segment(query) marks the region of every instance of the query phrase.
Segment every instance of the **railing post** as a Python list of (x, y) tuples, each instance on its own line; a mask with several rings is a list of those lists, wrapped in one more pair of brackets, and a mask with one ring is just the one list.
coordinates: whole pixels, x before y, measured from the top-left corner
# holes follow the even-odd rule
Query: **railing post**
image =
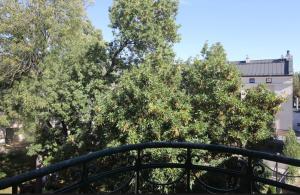
[[(43, 185), (42, 177), (37, 177), (35, 180), (35, 193), (42, 193), (42, 189)], [(38, 155), (36, 159), (36, 169), (38, 169), (42, 168), (43, 164), (42, 163), (43, 159), (41, 155)]]
[(248, 185), (248, 191), (251, 195), (253, 192), (253, 170), (252, 161), (252, 157), (248, 156), (248, 164), (247, 169)]
[(42, 181), (42, 177), (38, 177), (37, 179), (36, 177), (35, 189), (35, 193), (42, 193), (43, 182)]
[(18, 186), (17, 185), (13, 185), (12, 188), (12, 194), (18, 194)]
[[(276, 183), (278, 180), (278, 163), (276, 160), (275, 167), (275, 171)], [(280, 193), (278, 191), (278, 187), (276, 187), (276, 193)]]
[(140, 173), (141, 157), (141, 151), (139, 148), (137, 151), (137, 157), (135, 165), (135, 173), (136, 171), (135, 178), (135, 194), (139, 194), (140, 178)]
[[(276, 183), (278, 180), (278, 163), (276, 160), (275, 169), (276, 167), (276, 173), (275, 171), (276, 177)], [(277, 186), (276, 189), (276, 193), (278, 193), (279, 195), (280, 191), (280, 190)], [(276, 155), (280, 155), (280, 153), (276, 153)]]
[(87, 193), (88, 191), (88, 184), (87, 180), (88, 176), (88, 172), (86, 163), (83, 163), (82, 166), (81, 181), (81, 183), (84, 183), (83, 187), (80, 188), (80, 192)]
[(191, 149), (189, 148), (187, 148), (187, 156), (185, 165), (186, 171), (186, 191), (189, 192), (191, 191), (190, 184), (190, 178), (191, 180), (190, 172), (192, 163), (191, 162)]

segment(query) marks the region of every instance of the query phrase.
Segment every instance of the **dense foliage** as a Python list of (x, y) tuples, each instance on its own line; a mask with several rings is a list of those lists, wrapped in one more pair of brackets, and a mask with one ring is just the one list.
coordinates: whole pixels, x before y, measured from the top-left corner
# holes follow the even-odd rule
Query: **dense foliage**
[(178, 1), (174, 0), (157, 1), (153, 0), (137, 1), (115, 0), (110, 10), (111, 27), (115, 38), (110, 42), (105, 42), (98, 31), (89, 23), (84, 10), (85, 2), (81, 0), (69, 1), (59, 0), (55, 1), (33, 0), (15, 1), (5, 0), (1, 2), (0, 13), (1, 22), (0, 27), (0, 80), (1, 94), (0, 109), (3, 113), (0, 117), (0, 125), (6, 127), (17, 121), (23, 126), (20, 130), (31, 144), (28, 148), (28, 155), (41, 155), (45, 164), (111, 146), (152, 141), (183, 141), (232, 145), (240, 147), (249, 147), (271, 137), (274, 130), (272, 126), (275, 114), (279, 110), (279, 106), (283, 99), (271, 92), (264, 86), (246, 90), (247, 95), (243, 100), (240, 93), (242, 86), (239, 73), (235, 66), (228, 63), (223, 47), (218, 43), (211, 46), (205, 45), (202, 50), (202, 58), (195, 58), (189, 62), (176, 62), (172, 47), (179, 39), (177, 32), (178, 26), (175, 22), (177, 11)]
[[(93, 130), (93, 115), (95, 102), (100, 100), (100, 91), (104, 88), (102, 78), (102, 65), (106, 59), (105, 45), (101, 38), (101, 34), (92, 27), (85, 14), (83, 1), (79, 0), (71, 3), (63, 1), (5, 1), (1, 11), (4, 23), (1, 23), (1, 36), (3, 40), (1, 46), (4, 50), (1, 54), (1, 72), (3, 76), (1, 82), (2, 91), (1, 96), (1, 105), (7, 120), (2, 120), (4, 124), (8, 119), (12, 123), (17, 121), (23, 125), (22, 130), (28, 141), (33, 143), (29, 149), (29, 154), (41, 154), (52, 158), (55, 151), (65, 151), (61, 155), (67, 156), (69, 145), (75, 146), (80, 151), (84, 144), (80, 140), (88, 139), (83, 137)], [(25, 23), (31, 18), (30, 24)], [(24, 64), (28, 59), (30, 64)], [(26, 25), (23, 29), (19, 25)], [(74, 143), (73, 138), (79, 141)], [(29, 59), (36, 59), (31, 62)]]
[[(283, 154), (288, 157), (293, 158), (299, 159), (300, 157), (300, 145), (297, 140), (296, 134), (295, 134), (294, 130), (290, 129), (285, 139), (285, 146), (284, 144)], [(299, 169), (298, 167), (290, 166), (288, 167), (289, 175), (298, 175), (299, 173)], [(296, 178), (288, 178), (293, 181)]]
[(297, 141), (297, 138), (295, 132), (293, 130), (289, 130), (289, 131), (285, 139), (285, 143), (283, 151), (284, 155), (288, 157), (295, 158), (300, 158), (300, 145)]
[[(266, 86), (260, 85), (256, 88), (252, 88), (245, 91), (247, 95), (243, 100), (241, 97), (241, 84), (240, 75), (235, 66), (228, 63), (226, 57), (223, 47), (219, 43), (208, 48), (206, 44), (202, 50), (203, 60), (196, 59), (193, 64), (189, 66), (184, 74), (183, 88), (187, 90), (187, 94), (191, 97), (192, 116), (198, 124), (202, 120), (205, 124), (206, 134), (210, 143), (232, 145), (242, 147), (257, 143), (272, 136), (273, 130), (272, 123), (275, 113), (280, 109), (279, 105), (284, 100), (267, 90)], [(200, 130), (197, 124), (195, 130)]]
[(297, 73), (294, 73), (293, 78), (293, 93), (294, 97), (296, 97), (300, 98), (300, 74), (299, 72), (295, 72)]

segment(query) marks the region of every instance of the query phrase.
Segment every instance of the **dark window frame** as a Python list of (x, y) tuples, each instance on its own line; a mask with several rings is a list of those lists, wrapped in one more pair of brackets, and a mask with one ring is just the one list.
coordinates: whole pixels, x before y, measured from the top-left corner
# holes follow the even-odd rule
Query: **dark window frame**
[(249, 83), (255, 83), (255, 78), (249, 78)]

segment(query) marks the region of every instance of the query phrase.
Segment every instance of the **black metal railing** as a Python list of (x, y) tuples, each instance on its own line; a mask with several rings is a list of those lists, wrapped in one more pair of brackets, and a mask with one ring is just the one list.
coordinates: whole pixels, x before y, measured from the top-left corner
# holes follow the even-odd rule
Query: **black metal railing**
[[(286, 192), (300, 192), (300, 188), (295, 185), (285, 183), (282, 179), (272, 179), (272, 176), (268, 175), (268, 168), (264, 163), (266, 160), (291, 166), (300, 167), (300, 160), (285, 157), (273, 154), (238, 148), (222, 146), (223, 145), (198, 144), (182, 142), (153, 142), (133, 145), (126, 145), (114, 148), (109, 148), (64, 161), (9, 178), (0, 180), (0, 189), (12, 187), (12, 193), (22, 193), (35, 192), (39, 193), (92, 192), (133, 192), (137, 194), (141, 193), (158, 192), (168, 193), (169, 192), (210, 192), (214, 193), (243, 192), (264, 192), (268, 186), (272, 186), (276, 188), (276, 193), (286, 189)], [(289, 177), (287, 170), (281, 174)]]

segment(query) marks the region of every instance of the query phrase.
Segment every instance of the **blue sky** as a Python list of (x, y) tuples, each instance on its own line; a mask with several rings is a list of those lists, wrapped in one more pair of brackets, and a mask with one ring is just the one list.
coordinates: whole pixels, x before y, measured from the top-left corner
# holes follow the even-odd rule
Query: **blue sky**
[[(227, 53), (229, 60), (244, 60), (247, 54), (250, 59), (258, 59), (279, 58), (286, 53), (289, 49), (294, 58), (294, 70), (300, 71), (300, 0), (180, 0), (179, 10), (177, 18), (177, 23), (181, 25), (179, 32), (181, 36), (181, 41), (173, 47), (178, 57), (186, 60), (188, 57), (197, 55), (206, 41), (210, 44), (217, 42), (221, 42)], [(102, 30), (103, 36), (105, 40), (112, 40), (112, 35), (111, 30), (108, 26), (109, 22), (108, 13), (108, 8), (112, 5), (112, 0), (95, 0), (95, 3), (87, 8), (88, 16), (95, 27)]]

